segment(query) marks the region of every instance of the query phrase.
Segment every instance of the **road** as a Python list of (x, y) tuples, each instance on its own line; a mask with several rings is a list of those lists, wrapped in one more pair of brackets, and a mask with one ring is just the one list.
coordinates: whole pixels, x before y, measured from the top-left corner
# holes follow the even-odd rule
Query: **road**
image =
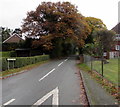
[(29, 71), (12, 77), (2, 80), (2, 105), (79, 105), (81, 104), (80, 99), (80, 84), (79, 77), (77, 73), (78, 72), (75, 66), (75, 58), (73, 57), (69, 57), (69, 58), (58, 60), (54, 60), (35, 68)]

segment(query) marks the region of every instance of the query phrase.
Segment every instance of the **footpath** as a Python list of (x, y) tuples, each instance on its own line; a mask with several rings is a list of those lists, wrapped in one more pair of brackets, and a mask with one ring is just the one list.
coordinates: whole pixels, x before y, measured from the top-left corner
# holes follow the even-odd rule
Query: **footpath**
[(83, 79), (84, 85), (87, 95), (89, 102), (90, 105), (108, 105), (112, 107), (118, 107), (118, 103), (117, 100), (114, 99), (113, 96), (112, 96), (107, 92), (106, 92), (105, 88), (104, 90), (98, 82), (97, 84), (97, 81), (90, 76), (87, 72), (80, 70), (80, 74), (81, 73)]

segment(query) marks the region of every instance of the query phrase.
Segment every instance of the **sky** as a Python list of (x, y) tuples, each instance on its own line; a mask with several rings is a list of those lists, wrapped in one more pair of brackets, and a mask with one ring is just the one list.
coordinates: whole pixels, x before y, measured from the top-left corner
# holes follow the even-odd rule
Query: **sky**
[(7, 27), (11, 29), (20, 28), (22, 24), (24, 18), (26, 18), (26, 13), (32, 10), (35, 10), (38, 5), (42, 2), (44, 1), (48, 2), (49, 1), (53, 2), (64, 1), (68, 1), (77, 6), (78, 6), (78, 9), (81, 14), (86, 17), (91, 17), (100, 18), (106, 25), (109, 30), (113, 28), (118, 22), (118, 4), (119, 0), (0, 0), (0, 26), (5, 27)]

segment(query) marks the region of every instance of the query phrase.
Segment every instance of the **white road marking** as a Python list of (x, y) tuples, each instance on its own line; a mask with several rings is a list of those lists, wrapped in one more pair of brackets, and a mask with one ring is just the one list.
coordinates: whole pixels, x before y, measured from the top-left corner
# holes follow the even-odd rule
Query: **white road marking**
[(48, 73), (39, 80), (40, 81), (41, 81), (45, 78), (55, 70), (55, 68), (53, 69)]
[(62, 61), (58, 66), (62, 65), (63, 63)]
[(67, 59), (65, 60), (63, 61), (65, 61), (69, 60)]
[(16, 100), (14, 99), (12, 99), (10, 100), (4, 104), (2, 105), (7, 105), (13, 102), (14, 101)]
[(51, 96), (53, 95), (52, 101), (52, 105), (58, 106), (59, 104), (59, 91), (57, 86), (55, 89), (48, 93), (40, 99), (35, 103), (32, 105), (40, 105), (44, 102)]

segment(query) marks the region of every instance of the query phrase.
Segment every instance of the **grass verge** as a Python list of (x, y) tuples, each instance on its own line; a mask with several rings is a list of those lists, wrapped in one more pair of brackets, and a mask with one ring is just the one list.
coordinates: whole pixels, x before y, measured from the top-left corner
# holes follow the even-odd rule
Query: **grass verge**
[(119, 100), (117, 101), (120, 101), (120, 97), (118, 91), (118, 86), (117, 86), (114, 84), (110, 82), (104, 78), (101, 78), (100, 74), (99, 76), (98, 73), (94, 72), (92, 72), (88, 66), (86, 64), (82, 63), (77, 65), (81, 70), (82, 70), (88, 73), (89, 73), (90, 76), (94, 79), (100, 84), (101, 84), (102, 87), (113, 96), (117, 99)]
[(0, 73), (0, 77), (4, 77), (11, 74), (16, 73), (18, 73), (24, 70), (29, 70), (36, 67), (41, 65), (42, 64), (49, 62), (49, 60), (45, 61), (39, 62), (38, 63), (29, 65), (24, 67), (13, 69), (7, 70)]
[[(110, 63), (104, 64), (104, 73), (103, 73), (105, 78), (106, 78), (112, 82), (116, 84), (118, 84), (118, 59), (109, 59), (108, 62)], [(93, 69), (97, 71), (97, 72), (101, 73), (101, 65), (101, 61), (93, 61)], [(99, 72), (99, 71), (100, 71), (100, 72)]]

